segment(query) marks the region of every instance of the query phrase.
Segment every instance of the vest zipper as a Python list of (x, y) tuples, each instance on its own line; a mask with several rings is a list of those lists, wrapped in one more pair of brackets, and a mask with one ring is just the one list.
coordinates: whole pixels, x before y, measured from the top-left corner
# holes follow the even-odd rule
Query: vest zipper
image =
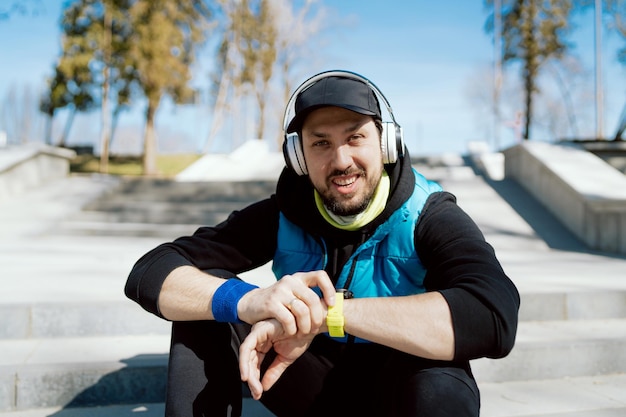
[[(353, 293), (349, 289), (351, 283), (353, 278), (358, 258), (358, 254), (353, 260), (350, 269), (349, 273), (343, 288), (344, 292), (344, 299), (348, 299), (353, 298)], [(347, 345), (352, 345), (355, 341), (355, 336), (348, 334)]]
[(350, 268), (349, 273), (343, 288), (346, 292), (344, 297), (345, 299), (352, 298), (353, 294), (349, 289), (351, 283), (353, 279), (355, 269), (357, 260), (358, 260), (358, 254), (353, 260), (351, 265)]
[[(351, 298), (353, 297), (353, 293), (349, 290), (349, 288), (353, 279), (355, 269), (358, 258), (360, 254), (358, 253), (357, 253), (354, 258), (350, 267), (350, 270), (348, 276), (344, 285), (344, 290), (346, 290), (346, 297), (343, 298)], [(367, 240), (365, 235), (363, 234), (362, 233), (359, 246), (361, 245)], [(358, 251), (358, 247), (355, 251), (355, 252)]]

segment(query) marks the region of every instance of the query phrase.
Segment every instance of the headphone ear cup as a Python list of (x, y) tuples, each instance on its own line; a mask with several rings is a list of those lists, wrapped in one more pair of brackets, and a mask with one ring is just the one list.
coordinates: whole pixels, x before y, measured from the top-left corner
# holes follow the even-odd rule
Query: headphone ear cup
[(297, 133), (291, 133), (286, 135), (283, 144), (283, 153), (285, 160), (287, 166), (295, 172), (298, 176), (308, 175), (308, 171), (304, 157), (301, 143)]
[(383, 130), (382, 128), (381, 143), (381, 147), (383, 158), (383, 164), (391, 164), (396, 162), (397, 158), (396, 135), (396, 131), (394, 123), (390, 122), (382, 122)]
[(404, 145), (402, 129), (400, 126), (392, 122), (382, 122), (383, 128), (381, 142), (381, 146), (383, 157), (383, 164), (394, 164), (398, 159), (398, 157), (404, 155)]
[(396, 124), (394, 125), (395, 129), (396, 151), (396, 158), (402, 157), (404, 156), (405, 146), (403, 136), (403, 131), (401, 126)]

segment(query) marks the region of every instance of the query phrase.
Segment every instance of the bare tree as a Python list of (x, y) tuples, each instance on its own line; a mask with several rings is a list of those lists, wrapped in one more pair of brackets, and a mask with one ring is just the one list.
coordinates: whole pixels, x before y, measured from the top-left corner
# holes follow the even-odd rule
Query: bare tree
[(11, 143), (18, 144), (23, 144), (32, 141), (41, 134), (42, 120), (37, 111), (36, 100), (37, 102), (36, 94), (29, 85), (19, 86), (13, 85), (7, 91), (0, 104), (0, 131), (5, 131)]
[[(310, 59), (318, 54), (310, 49), (309, 44), (324, 27), (328, 22), (327, 11), (318, 0), (306, 0), (300, 9), (295, 9), (292, 2), (288, 0), (273, 0), (273, 9), (275, 13), (277, 25), (277, 43), (278, 47), (277, 62), (277, 71), (278, 79), (282, 85), (281, 100), (283, 104), (279, 109), (281, 115), (284, 108), (289, 99), (292, 92), (295, 88), (293, 81), (295, 77), (294, 71), (305, 56)], [(282, 142), (283, 138), (281, 134), (277, 138), (279, 146)]]
[(574, 138), (580, 137), (578, 120), (579, 116), (577, 109), (581, 106), (576, 106), (576, 103), (585, 102), (586, 97), (580, 100), (576, 100), (578, 90), (585, 94), (585, 84), (588, 78), (579, 60), (573, 57), (564, 57), (563, 59), (557, 60), (551, 60), (546, 63), (546, 74), (548, 77), (558, 89), (561, 99), (562, 114), (564, 119), (563, 128), (555, 132), (555, 135), (562, 137), (567, 136), (567, 131)]
[[(503, 63), (520, 62), (524, 82), (525, 100), (525, 116), (524, 127), (522, 135), (524, 139), (529, 139), (533, 110), (533, 96), (539, 92), (537, 81), (541, 67), (550, 59), (554, 58), (558, 59), (563, 57), (568, 47), (565, 38), (571, 28), (569, 23), (573, 6), (572, 0), (510, 0), (503, 1), (502, 20), (502, 34), (504, 42)], [(489, 17), (487, 24), (487, 31), (493, 31), (493, 18)], [(493, 0), (485, 0), (488, 6), (493, 6)]]
[[(603, 9), (604, 14), (609, 16), (610, 27), (615, 29), (622, 38), (626, 41), (626, 2), (623, 0), (604, 0), (605, 6)], [(623, 141), (622, 135), (626, 129), (626, 104), (620, 116), (618, 127), (616, 133), (613, 138), (614, 141)], [(618, 59), (622, 64), (626, 64), (626, 46), (618, 50)]]
[(282, 95), (279, 100), (286, 104), (292, 87), (293, 68), (301, 57), (319, 55), (319, 51), (312, 52), (305, 49), (305, 44), (310, 41), (321, 26), (324, 10), (316, 0), (306, 0), (298, 9), (292, 1), (284, 0), (220, 0), (224, 23), (222, 30), (222, 39), (218, 51), (217, 70), (212, 74), (214, 99), (212, 124), (204, 149), (208, 151), (227, 114), (234, 115), (233, 119), (237, 119), (238, 107), (249, 95), (253, 96), (258, 109), (257, 114), (256, 137), (260, 139), (266, 136), (266, 113), (275, 99), (272, 88), (272, 84), (280, 84)]
[(223, 18), (222, 37), (218, 51), (216, 71), (212, 76), (215, 83), (216, 96), (214, 105), (213, 122), (205, 148), (208, 149), (221, 124), (226, 112), (237, 115), (240, 103), (249, 95), (254, 97), (259, 108), (256, 137), (261, 140), (264, 134), (265, 112), (269, 82), (272, 75), (276, 52), (274, 16), (270, 8), (268, 0), (220, 0), (220, 6)]

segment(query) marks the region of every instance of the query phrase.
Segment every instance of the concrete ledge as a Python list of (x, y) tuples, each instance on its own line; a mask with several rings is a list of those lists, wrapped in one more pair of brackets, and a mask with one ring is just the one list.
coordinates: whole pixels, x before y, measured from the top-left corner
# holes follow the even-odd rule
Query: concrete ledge
[(478, 141), (473, 141), (468, 144), (468, 155), (475, 168), (488, 178), (495, 181), (501, 181), (504, 177), (504, 155), (500, 152), (494, 152), (490, 151), (489, 146), (486, 142)]
[(515, 416), (536, 417), (622, 417), (626, 415), (626, 374), (614, 374), (603, 376), (566, 378), (535, 381), (518, 381), (502, 383), (492, 383), (480, 384), (481, 392), (481, 417), (511, 417)]
[(596, 291), (586, 290), (569, 292), (521, 293), (522, 301), (519, 314), (520, 321), (544, 321), (598, 319), (626, 319), (626, 291), (614, 289), (610, 290)]
[(0, 305), (0, 340), (48, 338), (110, 336), (118, 336), (143, 334), (164, 335), (169, 336), (171, 327), (170, 323), (146, 312), (133, 303), (126, 301), (121, 302), (69, 303), (38, 303), (30, 305), (22, 304)]
[(505, 177), (514, 179), (530, 192), (568, 228), (590, 248), (602, 251), (626, 254), (626, 176), (596, 156), (575, 145), (555, 145), (537, 142), (526, 142), (504, 151), (505, 157)]
[(479, 382), (492, 382), (538, 380), (622, 373), (626, 373), (626, 350), (624, 346), (626, 339), (626, 319), (606, 319), (604, 320), (580, 320), (529, 322), (521, 322), (518, 329), (515, 347), (508, 357), (496, 360), (483, 358), (472, 361), (472, 369)]
[(168, 357), (169, 335), (148, 335), (142, 336), (18, 340), (0, 341), (0, 351), (4, 352), (0, 360), (0, 410), (6, 411), (58, 406), (70, 407), (135, 403), (140, 402), (162, 402), (164, 398)]
[(588, 151), (599, 157), (612, 166), (626, 175), (626, 141), (611, 141), (601, 140), (599, 141), (587, 141), (575, 142)]
[(0, 149), (0, 201), (6, 200), (11, 196), (49, 181), (67, 176), (69, 172), (69, 161), (76, 156), (74, 151), (42, 145), (33, 145), (31, 146), (10, 147)]

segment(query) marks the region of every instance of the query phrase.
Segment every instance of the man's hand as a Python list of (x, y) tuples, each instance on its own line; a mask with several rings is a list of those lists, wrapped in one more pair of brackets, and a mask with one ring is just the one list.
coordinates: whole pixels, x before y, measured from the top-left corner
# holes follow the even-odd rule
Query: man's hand
[[(303, 272), (285, 276), (274, 284), (266, 288), (261, 288), (250, 291), (241, 298), (237, 307), (238, 316), (241, 320), (250, 324), (254, 324), (262, 320), (275, 319), (279, 322), (286, 336), (298, 334), (302, 335), (312, 333), (317, 333), (325, 317), (326, 305), (334, 306), (335, 294), (335, 287), (325, 271), (313, 271), (311, 272)], [(323, 300), (311, 289), (318, 286), (322, 292)]]
[[(306, 351), (316, 334), (287, 336), (278, 320), (271, 319), (256, 323), (249, 334), (240, 346), (239, 353), (239, 367), (242, 381), (247, 382), (254, 399), (258, 400), (264, 391), (269, 390), (289, 366)], [(273, 347), (277, 356), (269, 366), (261, 380), (260, 376), (262, 363), (266, 354)]]

